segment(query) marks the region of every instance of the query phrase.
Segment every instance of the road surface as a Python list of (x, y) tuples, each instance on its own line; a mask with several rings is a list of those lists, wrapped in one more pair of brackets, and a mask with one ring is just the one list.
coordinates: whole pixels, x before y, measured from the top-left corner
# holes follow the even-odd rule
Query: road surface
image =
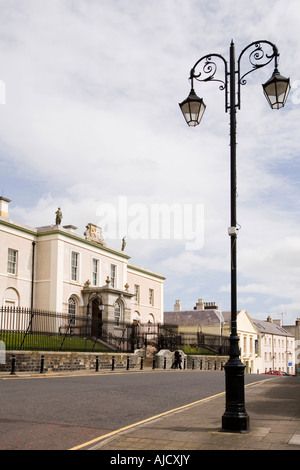
[[(102, 435), (162, 413), (224, 391), (224, 372), (212, 371), (203, 371), (172, 370), (168, 371), (130, 372), (58, 377), (43, 376), (36, 378), (8, 378), (0, 380), (0, 450), (67, 450)], [(245, 374), (245, 383), (261, 380), (267, 376), (252, 374)]]

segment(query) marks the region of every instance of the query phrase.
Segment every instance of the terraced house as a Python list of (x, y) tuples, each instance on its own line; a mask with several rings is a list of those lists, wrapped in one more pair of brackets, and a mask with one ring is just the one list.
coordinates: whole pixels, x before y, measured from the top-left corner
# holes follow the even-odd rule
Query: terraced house
[[(239, 338), (239, 344), (241, 361), (245, 364), (246, 372), (253, 373), (267, 373), (274, 370), (291, 374), (295, 374), (295, 342), (294, 329), (289, 331), (282, 327), (280, 320), (272, 320), (269, 315), (266, 321), (251, 318), (246, 310), (240, 310), (237, 314), (237, 330)], [(165, 312), (164, 317), (165, 324), (174, 325), (178, 325), (179, 334), (184, 334), (189, 343), (198, 343), (200, 335), (214, 335), (218, 345), (219, 343), (218, 335), (223, 341), (230, 336), (230, 330), (231, 312), (219, 310), (214, 302), (203, 302), (203, 299), (198, 299), (198, 301), (192, 310), (181, 310), (180, 300), (176, 300), (173, 311)]]
[(258, 333), (258, 355), (260, 359), (260, 369), (265, 373), (276, 370), (282, 372), (287, 372), (291, 374), (295, 374), (295, 337), (283, 327), (280, 320), (272, 319), (269, 315), (265, 321), (254, 319), (252, 321)]

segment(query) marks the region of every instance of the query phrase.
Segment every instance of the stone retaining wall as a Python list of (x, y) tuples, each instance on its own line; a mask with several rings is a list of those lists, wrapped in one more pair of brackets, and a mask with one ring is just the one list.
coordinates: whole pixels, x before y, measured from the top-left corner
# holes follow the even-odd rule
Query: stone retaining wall
[(96, 365), (100, 369), (111, 369), (114, 356), (114, 369), (127, 368), (127, 358), (129, 358), (129, 367), (134, 368), (140, 365), (140, 359), (136, 354), (103, 353), (60, 352), (34, 351), (7, 351), (5, 355), (6, 359), (5, 364), (0, 364), (0, 371), (4, 371), (11, 372), (12, 366), (12, 359), (14, 355), (14, 372), (40, 372), (42, 367), (43, 372), (55, 372), (87, 370), (96, 370)]
[[(0, 365), (0, 372), (11, 372), (13, 367), (13, 372), (49, 372), (88, 371), (105, 369), (112, 370), (112, 364), (114, 364), (114, 369), (140, 369), (141, 365), (141, 357), (139, 354), (115, 353), (93, 353), (71, 352), (25, 351), (7, 351), (5, 354), (5, 363)], [(228, 359), (228, 356), (209, 356), (205, 355), (201, 356), (187, 356), (181, 350), (182, 360), (182, 369), (213, 370), (222, 370)], [(155, 369), (170, 369), (174, 359), (174, 353), (168, 350), (162, 350), (154, 356), (154, 361), (150, 360), (144, 360), (143, 367), (152, 367), (153, 361)]]
[[(223, 370), (224, 365), (228, 362), (228, 356), (198, 355), (186, 355), (183, 351), (179, 350), (182, 357), (182, 362), (181, 364), (182, 368), (190, 369), (207, 370)], [(162, 350), (157, 353), (155, 357), (156, 361), (156, 367), (170, 369), (174, 360), (174, 353), (168, 350)]]
[(200, 356), (197, 355), (193, 356), (187, 356), (187, 368), (189, 369), (212, 370), (223, 370), (223, 369), (229, 358), (228, 356), (210, 356), (206, 355)]

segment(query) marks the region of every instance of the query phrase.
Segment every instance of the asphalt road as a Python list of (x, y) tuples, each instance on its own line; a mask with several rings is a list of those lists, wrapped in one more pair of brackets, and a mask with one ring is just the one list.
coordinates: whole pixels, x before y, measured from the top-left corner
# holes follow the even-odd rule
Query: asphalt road
[[(0, 450), (66, 450), (107, 433), (158, 414), (224, 391), (224, 372), (215, 372), (177, 370), (179, 371), (120, 373), (104, 375), (100, 374), (83, 376), (23, 378), (0, 379)], [(263, 379), (263, 375), (245, 374), (245, 382), (247, 383)]]

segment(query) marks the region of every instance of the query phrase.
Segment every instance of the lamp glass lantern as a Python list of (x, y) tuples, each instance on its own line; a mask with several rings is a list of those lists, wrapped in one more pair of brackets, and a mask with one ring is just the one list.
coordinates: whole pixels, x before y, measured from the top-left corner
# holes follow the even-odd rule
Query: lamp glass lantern
[(262, 85), (265, 96), (272, 109), (279, 109), (284, 106), (288, 96), (290, 89), (290, 79), (283, 77), (276, 68), (272, 76), (266, 83)]
[(200, 122), (204, 113), (206, 106), (203, 101), (203, 99), (198, 97), (195, 92), (193, 88), (192, 88), (188, 97), (182, 102), (179, 105), (186, 121), (189, 126), (193, 127), (197, 126)]

